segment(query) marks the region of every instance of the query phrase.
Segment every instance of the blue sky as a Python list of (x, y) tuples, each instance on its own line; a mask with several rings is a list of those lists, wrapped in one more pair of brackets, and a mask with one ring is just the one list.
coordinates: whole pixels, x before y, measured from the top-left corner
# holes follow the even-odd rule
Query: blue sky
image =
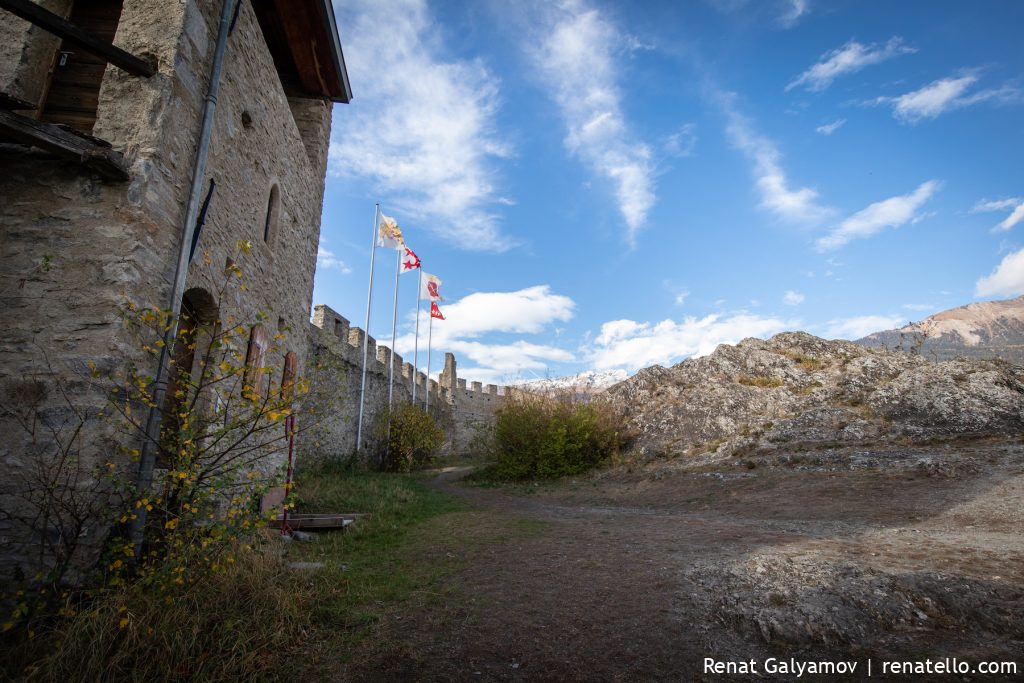
[[(446, 320), (433, 325), (433, 376), (439, 371), (444, 350), (457, 353), (460, 376), (491, 383), (671, 363), (744, 338), (799, 328), (828, 338), (855, 338), (970, 302), (1024, 294), (1024, 52), (1019, 45), (1024, 3), (1012, 0), (982, 3), (710, 0), (689, 2), (334, 0), (355, 99), (335, 110), (314, 298), (363, 326), (375, 201), (398, 221), (426, 271), (441, 277)], [(378, 250), (371, 335), (390, 344), (395, 251)], [(398, 351), (412, 360), (416, 275), (400, 277)], [(421, 320), (420, 367), (425, 367), (426, 315)]]

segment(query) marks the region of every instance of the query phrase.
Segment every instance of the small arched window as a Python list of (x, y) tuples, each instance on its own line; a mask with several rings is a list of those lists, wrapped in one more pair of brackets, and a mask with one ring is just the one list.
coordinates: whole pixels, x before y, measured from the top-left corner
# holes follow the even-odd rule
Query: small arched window
[(271, 187), (267, 203), (264, 228), (263, 237), (265, 243), (272, 246), (277, 232), (280, 216), (280, 194), (278, 185), (275, 184)]

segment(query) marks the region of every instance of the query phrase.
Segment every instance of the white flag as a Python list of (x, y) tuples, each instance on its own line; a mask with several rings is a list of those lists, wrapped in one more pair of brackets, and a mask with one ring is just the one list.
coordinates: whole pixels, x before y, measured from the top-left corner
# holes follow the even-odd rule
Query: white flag
[(402, 251), (405, 247), (404, 237), (395, 219), (385, 215), (381, 211), (378, 226), (376, 245), (380, 247), (388, 248)]
[(437, 301), (444, 299), (439, 293), (439, 288), (442, 282), (437, 276), (429, 274), (423, 270), (420, 297), (422, 299), (428, 299), (431, 301)]

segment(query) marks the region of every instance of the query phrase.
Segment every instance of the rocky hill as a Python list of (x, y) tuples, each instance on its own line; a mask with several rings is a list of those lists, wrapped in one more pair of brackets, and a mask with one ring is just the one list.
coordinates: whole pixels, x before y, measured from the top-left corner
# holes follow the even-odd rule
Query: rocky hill
[(1009, 300), (974, 303), (938, 313), (920, 322), (910, 324), (899, 329), (877, 332), (861, 339), (857, 343), (874, 348), (883, 348), (913, 352), (933, 360), (948, 360), (955, 357), (1000, 358), (1024, 365), (1024, 296)]
[(895, 443), (961, 435), (1021, 434), (1024, 430), (1024, 367), (999, 360), (962, 359), (934, 362), (920, 355), (867, 348), (852, 342), (824, 340), (805, 333), (782, 333), (768, 340), (747, 339), (736, 345), (721, 345), (711, 355), (684, 361), (670, 368), (653, 366), (610, 388), (607, 395), (625, 412), (635, 434), (634, 451), (647, 457), (710, 454), (726, 455), (804, 443), (811, 447)]

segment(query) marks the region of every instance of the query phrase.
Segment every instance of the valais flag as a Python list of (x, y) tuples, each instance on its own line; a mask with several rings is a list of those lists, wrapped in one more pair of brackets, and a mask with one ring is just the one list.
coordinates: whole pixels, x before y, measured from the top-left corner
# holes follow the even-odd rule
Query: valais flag
[(431, 301), (431, 311), (430, 313), (432, 318), (436, 318), (441, 320), (445, 320), (445, 318), (442, 314), (436, 302)]
[(406, 273), (420, 268), (420, 260), (416, 254), (407, 246), (403, 244), (402, 248), (404, 252), (400, 259), (400, 273)]
[(421, 273), (422, 279), (420, 297), (423, 299), (428, 299), (432, 301), (437, 301), (444, 299), (439, 293), (439, 288), (442, 282), (438, 277), (424, 271)]

